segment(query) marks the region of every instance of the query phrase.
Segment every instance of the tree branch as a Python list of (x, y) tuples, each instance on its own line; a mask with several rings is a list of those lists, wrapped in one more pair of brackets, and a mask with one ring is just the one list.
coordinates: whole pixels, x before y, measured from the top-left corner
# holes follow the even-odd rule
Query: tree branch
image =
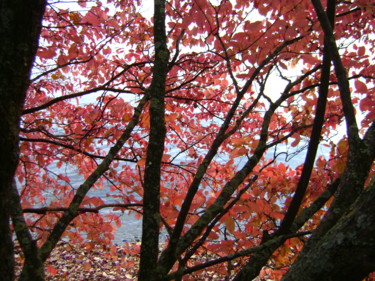
[(43, 280), (44, 270), (43, 261), (41, 260), (39, 248), (37, 246), (36, 242), (33, 238), (31, 234), (28, 226), (23, 215), (21, 200), (16, 184), (14, 179), (11, 193), (12, 209), (11, 216), (14, 229), (18, 241), (25, 257), (25, 265), (22, 271), (20, 281), (23, 275), (32, 275), (34, 279), (31, 280)]
[[(159, 260), (160, 267), (164, 267), (168, 271), (170, 267), (172, 267), (177, 258), (176, 255), (176, 251), (181, 253), (184, 246), (177, 251), (177, 244), (181, 244), (179, 241), (186, 218), (191, 205), (202, 179), (205, 174), (208, 167), (221, 145), (228, 137), (234, 133), (241, 123), (237, 121), (235, 128), (229, 132), (227, 131), (241, 100), (250, 87), (252, 83), (263, 68), (285, 48), (301, 39), (301, 37), (299, 37), (285, 42), (276, 48), (270, 55), (265, 58), (255, 70), (243, 88), (237, 93), (237, 97), (230, 109), (224, 121), (221, 126), (219, 131), (204, 159), (198, 168), (194, 178), (190, 185), (186, 196), (178, 216), (174, 230), (171, 236), (167, 248), (163, 251)], [(251, 158), (250, 162), (257, 161), (253, 163), (246, 167), (246, 169), (256, 164), (258, 160), (264, 152), (265, 147), (262, 147), (262, 149), (257, 151), (257, 155)], [(195, 238), (201, 231), (192, 228), (189, 234), (194, 233)], [(209, 217), (216, 216), (212, 212), (213, 205), (212, 207), (206, 214), (210, 213)], [(256, 104), (253, 103), (246, 112), (247, 115)], [(239, 183), (237, 178), (232, 180), (235, 182), (237, 187)], [(242, 179), (244, 175), (243, 171), (238, 173)], [(202, 229), (206, 226), (200, 223), (199, 229)], [(224, 189), (228, 186), (232, 186), (232, 182), (226, 185)], [(216, 204), (214, 205), (217, 212), (220, 208), (216, 209)], [(187, 240), (182, 244), (186, 245)], [(192, 237), (188, 240), (195, 239)], [(208, 223), (210, 219), (205, 221)]]
[(141, 100), (136, 108), (135, 108), (133, 116), (131, 120), (128, 124), (125, 130), (114, 146), (111, 148), (106, 157), (86, 180), (79, 187), (67, 210), (64, 213), (53, 229), (46, 241), (41, 248), (41, 257), (44, 262), (46, 260), (57, 243), (68, 225), (79, 213), (79, 207), (85, 196), (92, 186), (103, 174), (107, 170), (117, 154), (125, 143), (129, 138), (135, 126), (138, 124), (141, 113), (148, 99), (149, 98), (145, 95)]
[[(330, 78), (331, 58), (330, 49), (325, 39), (323, 54), (323, 63), (320, 81), (319, 93), (313, 126), (306, 156), (301, 175), (294, 195), (278, 231), (281, 234), (289, 233), (288, 232), (297, 214), (303, 199), (310, 180), (310, 177), (314, 166), (316, 155), (320, 141), (323, 124), (324, 124), (326, 107), (329, 85)], [(331, 26), (334, 26), (334, 22), (336, 7), (336, 0), (328, 0), (327, 13)]]
[[(103, 159), (107, 158), (106, 157), (106, 156), (97, 155), (90, 153), (87, 152), (81, 149), (75, 147), (71, 145), (62, 143), (55, 141), (47, 139), (41, 139), (43, 138), (37, 139), (36, 139), (20, 137), (19, 139), (22, 141), (29, 142), (34, 142), (47, 143), (51, 144), (65, 148), (72, 150), (92, 158)], [(113, 161), (114, 160), (132, 162), (137, 162), (137, 160), (133, 159), (122, 158), (118, 157), (114, 157)]]
[(341, 59), (333, 32), (333, 29), (331, 25), (328, 17), (323, 8), (320, 0), (311, 0), (314, 7), (325, 36), (325, 41), (327, 46), (330, 50), (338, 82), (342, 104), (346, 122), (347, 133), (350, 145), (354, 145), (359, 142), (358, 127), (356, 122), (355, 111), (352, 102), (350, 89), (346, 71)]
[[(142, 207), (143, 205), (144, 204), (133, 203), (125, 204), (115, 203), (113, 204), (104, 204), (94, 207), (88, 208), (90, 207), (82, 207), (78, 208), (77, 212), (80, 213), (84, 213), (88, 212), (93, 213), (99, 213), (100, 210), (106, 208), (121, 208), (126, 209), (132, 207)], [(26, 208), (22, 210), (23, 213), (27, 213), (44, 214), (42, 215), (52, 212), (65, 212), (69, 210), (69, 208), (67, 207), (43, 207), (39, 208)]]
[[(61, 96), (53, 99), (39, 106), (23, 110), (22, 115), (33, 113), (47, 108), (59, 102), (77, 97), (81, 97), (82, 96), (100, 91), (112, 91), (117, 92), (120, 90), (108, 88), (111, 82), (112, 82), (122, 75), (132, 67), (147, 64), (144, 62), (140, 62), (142, 63), (136, 63), (129, 65), (127, 65), (124, 69), (109, 80), (101, 86), (84, 91), (67, 95)], [(132, 93), (131, 91), (127, 91), (121, 90), (121, 92), (128, 93)]]

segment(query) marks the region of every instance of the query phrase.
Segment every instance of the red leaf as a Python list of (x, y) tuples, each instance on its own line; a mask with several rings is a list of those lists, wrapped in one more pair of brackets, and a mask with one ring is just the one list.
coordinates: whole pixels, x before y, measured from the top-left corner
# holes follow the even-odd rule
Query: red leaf
[(357, 52), (359, 56), (364, 56), (366, 51), (365, 47), (364, 46), (360, 46), (362, 47), (359, 47)]
[(100, 21), (99, 21), (97, 16), (90, 12), (88, 12), (82, 19), (81, 23), (86, 23), (90, 24), (94, 26), (98, 26), (100, 25)]
[(78, 48), (76, 43), (73, 43), (69, 49), (68, 52), (68, 58), (69, 60), (74, 58), (77, 57), (78, 53)]
[(291, 144), (292, 147), (295, 147), (299, 144), (300, 140), (301, 139), (299, 134), (294, 134), (293, 136), (295, 139)]
[(362, 82), (358, 80), (356, 80), (355, 83), (355, 87), (357, 92), (362, 93), (367, 93), (368, 89), (365, 83)]
[(54, 266), (50, 265), (48, 266), (46, 267), (48, 268), (46, 268), (49, 273), (53, 276), (57, 275), (57, 270)]
[(40, 58), (49, 59), (53, 58), (56, 54), (55, 50), (51, 48), (42, 48), (38, 51), (38, 55)]
[(361, 111), (371, 111), (375, 106), (375, 100), (373, 100), (368, 96), (366, 97), (360, 101), (360, 107)]
[(82, 7), (86, 7), (86, 0), (78, 0), (78, 4)]
[(62, 54), (58, 57), (57, 62), (59, 66), (60, 64), (60, 66), (65, 64), (68, 63), (67, 57), (64, 55)]

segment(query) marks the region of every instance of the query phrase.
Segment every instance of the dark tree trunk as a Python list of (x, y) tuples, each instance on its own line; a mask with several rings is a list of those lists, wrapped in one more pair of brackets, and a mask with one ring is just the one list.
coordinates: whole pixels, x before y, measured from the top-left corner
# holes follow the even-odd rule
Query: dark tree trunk
[(144, 281), (159, 280), (156, 273), (156, 268), (158, 256), (159, 244), (160, 204), (160, 190), (161, 162), (164, 149), (164, 145), (166, 130), (164, 116), (165, 109), (164, 104), (165, 86), (168, 67), (169, 52), (166, 44), (165, 15), (165, 0), (154, 0), (154, 32), (155, 58), (152, 83), (148, 92), (150, 96), (150, 135), (147, 150), (146, 164), (144, 180), (143, 214), (141, 255), (139, 275), (139, 280)]
[(359, 135), (353, 105), (351, 101), (349, 85), (345, 69), (343, 65), (336, 45), (331, 26), (319, 0), (312, 0), (315, 9), (325, 35), (325, 41), (332, 52), (332, 57), (339, 86), (341, 99), (345, 116), (349, 146), (346, 168), (341, 178), (335, 198), (325, 216), (292, 266), (289, 272), (284, 276), (283, 280), (323, 280), (346, 280), (350, 281), (361, 280), (371, 272), (375, 270), (375, 212), (374, 203), (375, 195), (374, 178), (366, 189), (365, 184), (375, 157), (375, 121), (366, 133), (362, 140)]
[(293, 265), (291, 269), (283, 279), (285, 281), (294, 281), (298, 280), (309, 281), (340, 281), (344, 280), (349, 281), (358, 281), (362, 280), (370, 273), (375, 270), (375, 181), (373, 180), (369, 187), (359, 196), (350, 209), (337, 223), (333, 228), (329, 231), (314, 245), (314, 249), (305, 254), (301, 254)]
[(11, 193), (13, 177), (18, 163), (18, 144), (19, 122), (24, 102), (26, 91), (29, 85), (29, 76), (37, 49), (41, 27), (41, 23), (46, 3), (44, 0), (30, 0), (26, 1), (18, 0), (0, 0), (0, 111), (0, 130), (1, 134), (0, 143), (0, 239), (0, 254), (1, 258), (0, 267), (0, 271), (1, 281), (14, 280), (14, 266), (13, 243), (11, 235), (9, 223), (11, 204)]

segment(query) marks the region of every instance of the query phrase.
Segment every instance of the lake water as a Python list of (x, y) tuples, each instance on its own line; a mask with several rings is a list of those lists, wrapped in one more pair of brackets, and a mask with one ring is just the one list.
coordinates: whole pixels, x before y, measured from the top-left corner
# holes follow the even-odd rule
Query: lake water
[[(118, 244), (120, 245), (123, 241), (130, 242), (136, 242), (141, 240), (142, 224), (142, 220), (136, 218), (134, 212), (125, 211), (124, 214), (121, 210), (113, 211), (113, 208), (105, 208), (100, 210), (100, 213), (104, 215), (114, 213), (119, 216), (122, 224), (121, 226), (117, 228), (115, 235), (114, 243)], [(75, 167), (66, 165), (65, 167), (59, 168), (52, 166), (50, 168), (54, 173), (58, 174), (62, 173), (70, 179), (70, 183), (74, 188), (78, 188), (84, 181), (83, 176), (79, 175)], [(112, 198), (107, 198), (106, 194), (111, 192), (113, 194), (114, 192), (110, 191), (109, 188), (97, 189), (92, 188), (87, 195), (91, 197), (97, 197), (101, 198), (107, 204), (114, 204), (118, 203)], [(160, 240), (165, 240), (167, 233), (163, 230), (160, 236)], [(53, 197), (47, 193), (43, 194), (47, 197)]]
[[(142, 221), (138, 219), (136, 219), (134, 213), (130, 213), (127, 211), (123, 212), (119, 211), (114, 212), (119, 215), (121, 220), (122, 224), (117, 230), (115, 234), (115, 239), (114, 243), (121, 244), (123, 241), (132, 242), (140, 241), (141, 237)], [(83, 183), (83, 177), (76, 172), (75, 168), (70, 167), (66, 166), (63, 170), (64, 170), (64, 174), (70, 178), (72, 186), (76, 188)], [(88, 195), (102, 198), (108, 204), (112, 203), (116, 203), (114, 199), (110, 199), (110, 202), (106, 201), (106, 194), (109, 193), (109, 186), (108, 189), (97, 190), (93, 189), (89, 191)], [(291, 167), (295, 167), (301, 164), (304, 160), (304, 151), (297, 156), (291, 159), (286, 159)], [(238, 166), (242, 166), (246, 161), (246, 156), (242, 160), (240, 156), (239, 158), (236, 158)], [(100, 210), (100, 213), (105, 214), (113, 213), (113, 209), (111, 208)], [(165, 231), (161, 233), (160, 239), (164, 241), (167, 235)], [(52, 171), (53, 170), (58, 173), (61, 173), (61, 168), (52, 167)], [(270, 151), (268, 157), (272, 157), (274, 152)], [(281, 158), (280, 161), (284, 162), (286, 160)], [(224, 158), (220, 158), (224, 161)]]

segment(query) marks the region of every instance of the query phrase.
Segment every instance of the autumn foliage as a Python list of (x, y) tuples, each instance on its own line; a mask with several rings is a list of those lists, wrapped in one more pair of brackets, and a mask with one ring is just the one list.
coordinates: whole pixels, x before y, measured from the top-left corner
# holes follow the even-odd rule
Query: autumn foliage
[[(338, 75), (334, 52), (312, 2), (305, 0), (210, 1), (206, 0), (168, 1), (165, 6), (165, 51), (163, 47), (163, 30), (154, 30), (154, 19), (163, 19), (148, 1), (113, 0), (93, 1), (49, 1), (46, 7), (38, 49), (20, 122), (19, 163), (15, 177), (26, 223), (41, 252), (41, 259), (45, 261), (58, 241), (63, 239), (74, 245), (111, 244), (117, 229), (121, 224), (121, 214), (130, 213), (143, 220), (143, 226), (155, 238), (154, 243), (165, 242), (156, 257), (154, 270), (165, 278), (182, 280), (242, 280), (239, 273), (259, 258), (255, 255), (268, 248), (270, 252), (264, 261), (255, 266), (251, 278), (281, 280), (330, 206), (338, 180), (345, 172), (355, 152), (355, 143), (374, 144), (375, 95), (374, 35), (375, 7), (369, 0), (335, 1), (332, 18), (326, 12), (326, 18), (334, 22), (334, 37), (350, 88), (349, 97), (345, 94)], [(374, 152), (370, 145), (364, 153), (362, 181), (353, 201), (370, 182), (374, 173)], [(150, 250), (144, 235), (140, 265)], [(162, 151), (159, 169), (149, 155)], [(154, 231), (168, 233), (167, 241), (158, 241)], [(143, 203), (149, 191), (151, 195), (147, 205), (153, 207), (147, 212)], [(325, 88), (328, 92), (322, 106), (318, 104)], [(129, 265), (124, 261), (121, 266), (134, 266), (134, 259), (129, 259)], [(298, 186), (301, 199), (293, 198)], [(310, 160), (311, 169), (303, 167)], [(60, 274), (53, 269), (49, 274)], [(154, 219), (149, 228), (146, 223)]]

